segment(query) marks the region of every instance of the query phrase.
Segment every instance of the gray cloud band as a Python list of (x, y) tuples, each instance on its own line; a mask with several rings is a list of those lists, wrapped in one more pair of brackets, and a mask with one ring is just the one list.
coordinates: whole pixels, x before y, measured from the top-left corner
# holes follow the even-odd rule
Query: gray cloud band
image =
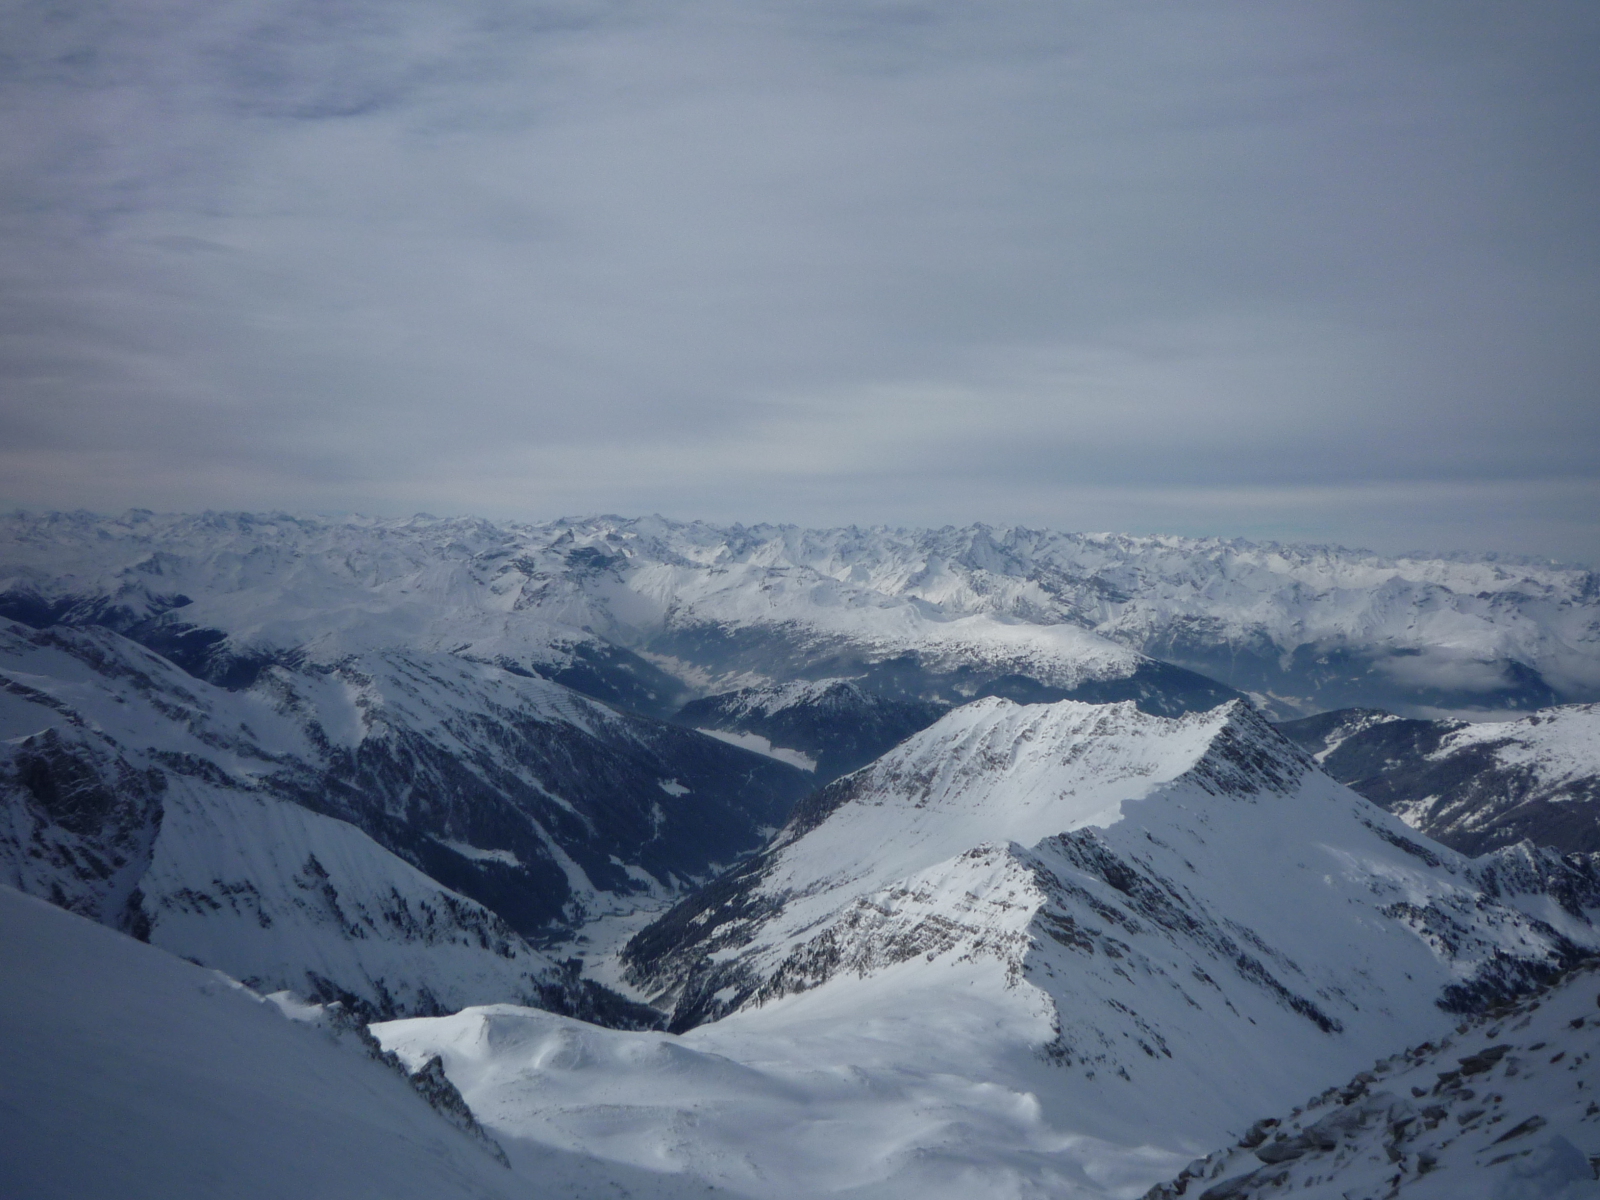
[(1600, 558), (1597, 498), (1595, 86), (1583, 65), (1598, 19), (1583, 5), (1197, 6), (680, 5), (667, 14), (621, 5), (290, 4), (60, 6), (45, 20), (10, 14), (0, 247), (7, 317), (0, 340), (0, 500), (29, 504), (436, 509), (522, 516), (611, 508), (733, 519), (1011, 521), (1353, 540), (1383, 547), (1462, 544)]

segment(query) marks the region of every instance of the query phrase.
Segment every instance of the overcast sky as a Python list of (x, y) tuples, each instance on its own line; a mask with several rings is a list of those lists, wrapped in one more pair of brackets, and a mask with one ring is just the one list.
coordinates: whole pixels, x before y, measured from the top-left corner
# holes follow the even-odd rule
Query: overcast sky
[(601, 511), (747, 522), (988, 523), (1336, 541), (1379, 549), (1496, 549), (1600, 562), (1600, 5), (1588, 0), (1029, 2), (374, 0), (15, 0), (0, 17), (0, 388), (0, 504), (51, 507), (470, 513), (528, 519)]

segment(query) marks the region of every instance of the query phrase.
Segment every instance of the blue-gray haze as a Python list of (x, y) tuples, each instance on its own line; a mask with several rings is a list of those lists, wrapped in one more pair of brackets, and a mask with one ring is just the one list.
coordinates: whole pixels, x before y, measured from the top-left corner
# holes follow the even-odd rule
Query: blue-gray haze
[(603, 510), (747, 521), (997, 523), (1334, 540), (1380, 548), (1485, 548), (1600, 559), (1599, 5), (1587, 0), (1248, 1), (677, 0), (14, 0), (0, 11), (0, 504), (469, 512), (508, 518)]

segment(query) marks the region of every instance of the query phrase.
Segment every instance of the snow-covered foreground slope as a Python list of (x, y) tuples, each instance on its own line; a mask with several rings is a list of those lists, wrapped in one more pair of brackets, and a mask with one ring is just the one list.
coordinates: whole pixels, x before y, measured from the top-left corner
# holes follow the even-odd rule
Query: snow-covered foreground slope
[(226, 978), (0, 886), (0, 1191), (19, 1200), (176, 1200), (183, 1197), (384, 1197), (388, 1200), (510, 1197), (524, 1192), (483, 1147), (444, 1121), (396, 1072), (324, 1034), (286, 1020), (275, 1007)]
[(217, 972), (198, 967), (0, 885), (0, 1187), (4, 1195), (24, 1200), (183, 1200), (202, 1197), (272, 1200), (288, 1197), (393, 1200), (491, 1200), (541, 1196), (602, 1200), (631, 1196), (710, 1200), (726, 1194), (657, 1170), (637, 1169), (578, 1151), (542, 1154), (536, 1179), (519, 1178), (502, 1164), (492, 1143), (472, 1134), (444, 1091), (426, 1078), (409, 1084), (400, 1071), (374, 1057), (346, 1022), (333, 1023), (283, 997), (273, 1004)]
[(1264, 1200), (1291, 1195), (1309, 1200), (1339, 1200), (1353, 1196), (1413, 1200), (1590, 1200), (1600, 1196), (1594, 1163), (1600, 1153), (1600, 1013), (1596, 1007), (1597, 971), (1584, 968), (1532, 997), (1461, 1024), (1450, 1035), (1383, 1058), (1341, 1086), (1331, 1087), (1280, 1118), (1265, 1118), (1237, 1144), (1189, 1165), (1180, 1177), (1152, 1191), (1150, 1200)]
[(0, 879), (266, 988), (355, 1002), (378, 1013), (437, 1012), (493, 1000), (553, 1003), (588, 1014), (605, 997), (568, 979), (522, 935), (663, 895), (755, 844), (803, 785), (803, 774), (686, 731), (620, 715), (556, 685), (449, 657), (434, 662), (377, 654), (324, 669), (271, 667), (247, 690), (230, 692), (189, 676), (167, 660), (105, 629), (32, 631), (8, 624), (0, 638)]
[(1469, 854), (1481, 854), (1525, 839), (1565, 852), (1600, 852), (1600, 704), (1557, 706), (1511, 722), (1481, 722), (1405, 719), (1374, 710), (1343, 710), (1282, 724), (1281, 731), (1311, 752), (1327, 772), (1437, 840)]
[(634, 982), (675, 1002), (677, 1035), (615, 1033), (509, 1005), (380, 1026), (380, 1040), (413, 1064), (434, 1054), (511, 1158), (579, 1144), (624, 1163), (654, 1165), (752, 1197), (1137, 1196), (1207, 1149), (1398, 1047), (1442, 1036), (1457, 1019), (1448, 1013), (1520, 989), (1600, 948), (1600, 885), (1591, 869), (1523, 849), (1473, 863), (1426, 840), (1325, 776), (1245, 706), (1163, 721), (1126, 706), (1021, 706), (989, 699), (956, 711), (879, 761), (808, 799), (770, 851), (701, 891), (628, 945)]
[(512, 526), (465, 519), (343, 520), (237, 515), (169, 517), (136, 511), (115, 519), (79, 514), (14, 515), (0, 520), (0, 613), (31, 623), (106, 621), (219, 677), (243, 677), (284, 650), (312, 645), (334, 654), (384, 647), (448, 651), (537, 671), (636, 709), (666, 715), (691, 691), (797, 678), (866, 677), (875, 689), (957, 700), (991, 691), (1018, 699), (1142, 700), (1154, 712), (1206, 707), (1227, 695), (1147, 654), (1306, 711), (1362, 704), (1397, 708), (1512, 708), (1600, 698), (1600, 585), (1591, 571), (1495, 559), (1383, 557), (1335, 548), (976, 527), (935, 530), (748, 528), (607, 517)]
[(1156, 1136), (1060, 1108), (1057, 1070), (1028, 1052), (1031, 1024), (987, 992), (907, 988), (903, 979), (883, 990), (857, 992), (847, 1002), (755, 1025), (741, 1016), (680, 1035), (610, 1031), (537, 1010), (505, 1006), (471, 1009), (451, 1017), (398, 1021), (373, 1027), (382, 1044), (413, 1066), (435, 1055), (518, 1173), (536, 1180), (542, 1156), (578, 1147), (618, 1164), (653, 1169), (752, 1200), (799, 1200), (830, 1195), (865, 1200), (1135, 1196), (1175, 1171), (1202, 1149), (1181, 1136)]

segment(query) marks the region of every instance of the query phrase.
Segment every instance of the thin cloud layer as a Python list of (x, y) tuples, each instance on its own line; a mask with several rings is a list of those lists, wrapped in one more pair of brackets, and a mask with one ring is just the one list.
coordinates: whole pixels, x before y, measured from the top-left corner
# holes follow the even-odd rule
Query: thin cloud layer
[(1341, 540), (1388, 548), (1465, 546), (1600, 559), (1597, 304), (1595, 10), (1582, 4), (1251, 5), (860, 3), (630, 4), (133, 2), (13, 7), (5, 32), (3, 158), (0, 500), (31, 505), (474, 511), (500, 517), (643, 509), (728, 520), (1003, 522)]

